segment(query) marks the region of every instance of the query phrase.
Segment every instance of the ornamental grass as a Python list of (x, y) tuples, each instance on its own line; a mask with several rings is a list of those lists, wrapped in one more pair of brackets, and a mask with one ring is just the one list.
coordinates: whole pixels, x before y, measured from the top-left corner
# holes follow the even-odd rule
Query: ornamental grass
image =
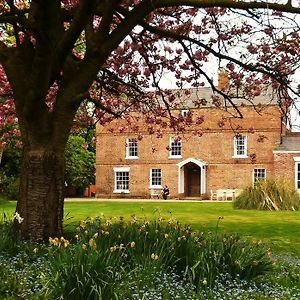
[(234, 200), (233, 205), (234, 208), (243, 209), (276, 210), (299, 210), (300, 206), (300, 195), (295, 189), (294, 185), (288, 180), (283, 178), (278, 178), (274, 179), (269, 179), (257, 181), (254, 185), (250, 185), (244, 188), (238, 197)]

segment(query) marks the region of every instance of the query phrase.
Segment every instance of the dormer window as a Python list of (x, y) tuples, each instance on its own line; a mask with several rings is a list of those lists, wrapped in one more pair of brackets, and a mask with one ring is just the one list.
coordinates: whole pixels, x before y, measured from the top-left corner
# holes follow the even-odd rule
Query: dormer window
[(183, 117), (187, 117), (187, 116), (189, 112), (189, 110), (187, 109), (183, 109), (181, 110), (181, 114)]

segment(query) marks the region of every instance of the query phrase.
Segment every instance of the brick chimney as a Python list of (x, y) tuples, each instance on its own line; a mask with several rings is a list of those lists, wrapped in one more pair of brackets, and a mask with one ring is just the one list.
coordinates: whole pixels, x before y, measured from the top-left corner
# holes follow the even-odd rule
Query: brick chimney
[(219, 90), (223, 90), (228, 86), (229, 82), (228, 74), (227, 74), (226, 70), (225, 70), (222, 68), (220, 68), (218, 72), (218, 86), (217, 86)]

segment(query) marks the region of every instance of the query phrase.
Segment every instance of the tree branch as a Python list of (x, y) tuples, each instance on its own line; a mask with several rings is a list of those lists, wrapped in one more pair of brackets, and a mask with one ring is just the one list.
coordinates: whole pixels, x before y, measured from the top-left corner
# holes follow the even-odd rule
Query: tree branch
[(116, 28), (112, 31), (108, 40), (104, 42), (101, 48), (101, 52), (106, 56), (108, 56), (122, 41), (133, 29), (136, 26), (152, 11), (156, 8), (152, 4), (153, 1), (142, 1), (132, 9)]
[[(76, 41), (90, 20), (92, 22), (91, 18), (99, 1), (95, 0), (81, 0), (73, 18), (69, 28), (62, 37), (58, 44), (57, 51), (57, 66), (62, 66), (63, 62), (68, 54), (73, 48)], [(59, 70), (55, 70), (54, 74), (55, 73)]]
[(244, 10), (253, 9), (270, 9), (278, 11), (292, 13), (296, 14), (300, 14), (300, 7), (293, 7), (290, 0), (288, 0), (286, 4), (280, 4), (272, 2), (266, 1), (248, 1), (222, 0), (158, 0), (153, 2), (155, 3), (155, 7), (158, 8), (170, 7), (179, 6), (189, 6), (197, 8), (205, 8), (218, 7), (238, 9)]
[[(189, 58), (195, 68), (196, 69), (204, 76), (210, 85), (213, 91), (219, 94), (233, 106), (234, 110), (238, 113), (239, 117), (239, 118), (243, 118), (243, 116), (240, 110), (235, 103), (234, 103), (229, 95), (225, 93), (221, 90), (217, 88), (216, 87), (213, 82), (209, 77), (196, 63), (186, 45), (181, 41), (180, 42), (185, 52)], [(225, 100), (225, 109), (227, 109), (226, 102)]]
[[(173, 32), (165, 30), (160, 28), (154, 27), (150, 25), (145, 22), (141, 22), (140, 25), (150, 32), (158, 35), (162, 37), (168, 38), (180, 41), (181, 40), (185, 40), (197, 45), (208, 51), (216, 57), (218, 58), (227, 60), (233, 62), (243, 68), (250, 71), (255, 72), (259, 72), (274, 77), (274, 74), (272, 74), (272, 71), (268, 66), (259, 64), (255, 65), (251, 64), (246, 64), (235, 58), (218, 52), (213, 49), (200, 41), (185, 35), (178, 34), (177, 32)], [(268, 71), (266, 70), (269, 69)]]
[(106, 39), (109, 35), (111, 28), (111, 24), (116, 7), (117, 7), (121, 0), (105, 0), (106, 4), (104, 8), (103, 9), (103, 16), (100, 23), (99, 27), (97, 31), (97, 35), (99, 40), (104, 39)]

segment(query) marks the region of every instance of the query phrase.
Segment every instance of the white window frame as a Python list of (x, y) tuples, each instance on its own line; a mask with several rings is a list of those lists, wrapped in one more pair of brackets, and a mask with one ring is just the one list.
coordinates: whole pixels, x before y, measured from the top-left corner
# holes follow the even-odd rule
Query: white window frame
[(187, 117), (188, 113), (189, 113), (189, 110), (187, 109), (182, 109), (180, 112), (183, 117)]
[(169, 158), (182, 158), (182, 140), (181, 140), (175, 144), (180, 144), (180, 154), (172, 154), (172, 150), (173, 150), (172, 144), (174, 144), (174, 141), (175, 137), (170, 137), (169, 144)]
[(153, 184), (153, 171), (156, 170), (160, 170), (160, 181), (162, 184), (162, 172), (161, 168), (151, 168), (150, 171), (150, 188), (155, 188), (159, 189), (163, 187), (162, 186), (161, 184), (159, 185), (157, 185)]
[[(246, 135), (237, 135), (236, 137), (235, 135), (233, 140), (234, 146), (234, 155), (231, 157), (236, 158), (248, 158), (247, 151), (247, 146), (248, 140)], [(244, 146), (243, 144), (244, 149), (243, 154), (238, 154), (238, 150), (237, 147), (238, 139), (242, 137), (244, 140)]]
[[(134, 138), (131, 137), (126, 139), (126, 159), (138, 159), (138, 140), (135, 138)], [(132, 149), (131, 147), (135, 148), (134, 149), (133, 151), (137, 151), (136, 152), (137, 155), (130, 155), (131, 149)]]
[[(129, 189), (130, 181), (130, 167), (115, 167), (117, 168), (113, 168), (114, 172), (114, 188), (113, 193), (130, 193)], [(117, 177), (118, 173), (122, 173), (120, 172), (128, 173), (128, 188), (118, 188), (117, 179)]]
[[(295, 165), (295, 188), (300, 194), (300, 157), (294, 157)], [(299, 167), (299, 172), (298, 170)]]
[[(263, 180), (261, 179), (265, 180), (267, 177), (267, 172), (266, 168), (262, 167), (257, 167), (253, 169), (252, 180), (253, 184), (255, 184), (258, 179)], [(255, 176), (256, 170), (259, 172), (259, 171), (264, 170), (264, 177)]]

